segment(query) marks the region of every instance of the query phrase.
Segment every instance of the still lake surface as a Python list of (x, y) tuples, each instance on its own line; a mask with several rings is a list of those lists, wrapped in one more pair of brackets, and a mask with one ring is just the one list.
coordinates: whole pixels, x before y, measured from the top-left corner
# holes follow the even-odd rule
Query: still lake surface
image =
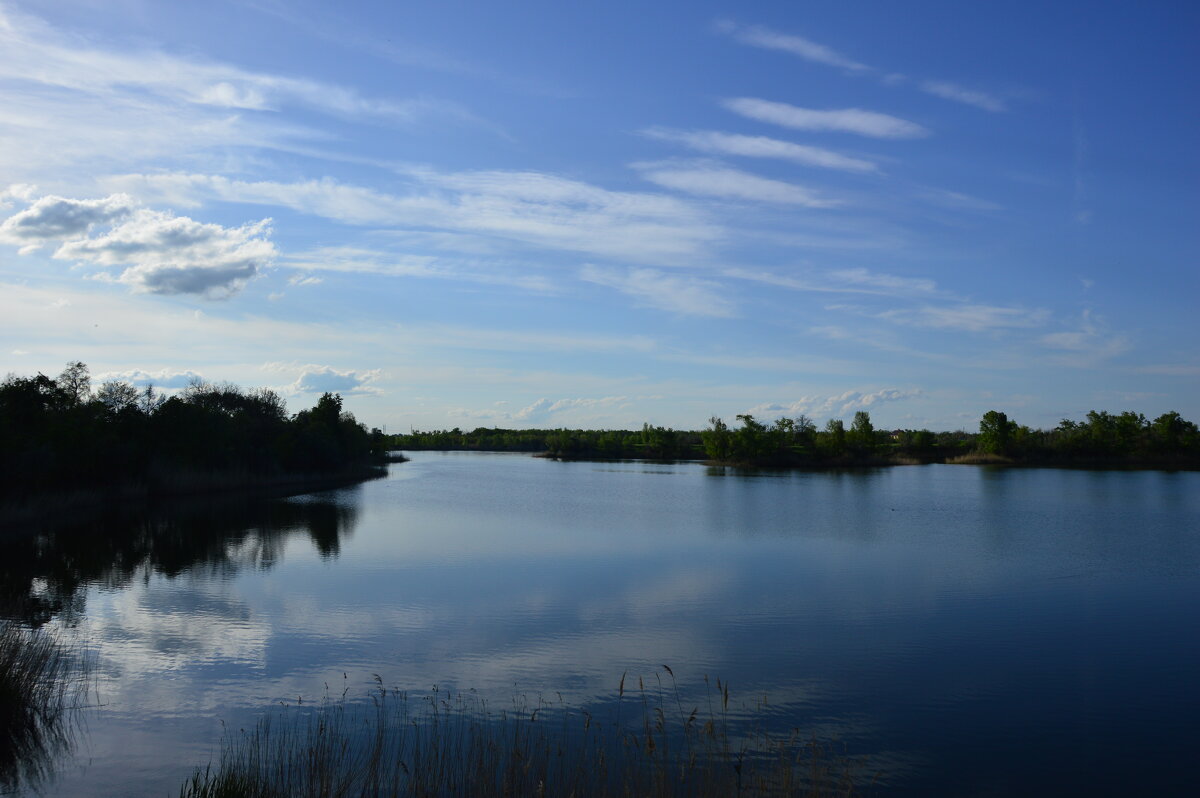
[(558, 696), (577, 708), (611, 703), (623, 672), (651, 677), (670, 664), (688, 700), (707, 674), (730, 682), (735, 706), (768, 696), (767, 722), (838, 740), (849, 754), (868, 756), (878, 795), (1187, 794), (1194, 787), (1200, 701), (1200, 474), (922, 466), (851, 472), (738, 472), (695, 464), (561, 463), (512, 454), (417, 453), (385, 478), (342, 490), (137, 521), (130, 543), (66, 555), (40, 552), (28, 575), (32, 595), (59, 626), (74, 626), (95, 650), (99, 709), (87, 711), (73, 753), (62, 756), (46, 794), (78, 796), (169, 795), (218, 752), (223, 727), (247, 726), (272, 706), (343, 689), (363, 696), (377, 673), (386, 683), (421, 692), (436, 684), (510, 703), (515, 693)]

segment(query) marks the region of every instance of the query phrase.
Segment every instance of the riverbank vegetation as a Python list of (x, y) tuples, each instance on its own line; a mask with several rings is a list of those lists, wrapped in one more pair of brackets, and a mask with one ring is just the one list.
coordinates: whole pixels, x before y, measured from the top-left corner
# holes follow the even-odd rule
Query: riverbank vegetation
[(616, 459), (703, 460), (716, 464), (755, 467), (825, 468), (932, 463), (1191, 468), (1200, 467), (1200, 435), (1195, 424), (1170, 411), (1150, 421), (1141, 413), (1090, 411), (1083, 421), (1064, 420), (1052, 430), (1038, 430), (1015, 423), (1000, 411), (990, 411), (981, 418), (979, 432), (901, 429), (877, 430), (867, 411), (857, 411), (848, 428), (842, 419), (831, 419), (821, 428), (805, 415), (765, 423), (748, 414), (738, 415), (735, 427), (714, 416), (705, 429), (690, 431), (643, 425), (642, 430), (529, 429), (478, 428), (469, 432), (457, 429), (394, 435), (387, 441), (392, 448), (409, 450), (506, 451), (530, 452), (561, 459)]
[(75, 361), (56, 378), (7, 376), (0, 384), (0, 505), (8, 522), (43, 511), (48, 504), (86, 503), (108, 496), (174, 495), (246, 487), (299, 486), (370, 476), (385, 452), (383, 432), (370, 432), (343, 408), (340, 395), (325, 393), (313, 408), (289, 416), (282, 397), (268, 389), (246, 390), (230, 384), (193, 383), (170, 398), (148, 386), (141, 390), (124, 381), (107, 381), (94, 391), (87, 366)]
[(367, 702), (349, 702), (345, 693), (312, 709), (297, 705), (267, 714), (254, 729), (227, 736), (218, 763), (197, 771), (181, 790), (181, 798), (279, 798), (302, 795), (317, 798), (352, 795), (487, 798), (506, 796), (662, 796), (720, 797), (735, 796), (855, 796), (866, 779), (865, 765), (795, 730), (776, 735), (733, 718), (728, 684), (705, 682), (706, 692), (700, 703), (684, 703), (668, 667), (669, 687), (658, 674), (652, 685), (620, 679), (612, 718), (564, 703), (518, 697), (511, 707), (497, 712), (475, 694), (438, 690), (419, 696), (379, 685)]
[(23, 785), (34, 785), (48, 773), (55, 757), (71, 745), (71, 715), (78, 707), (85, 693), (86, 663), (80, 652), (64, 645), (48, 631), (5, 620), (0, 622), (0, 792), (16, 792)]

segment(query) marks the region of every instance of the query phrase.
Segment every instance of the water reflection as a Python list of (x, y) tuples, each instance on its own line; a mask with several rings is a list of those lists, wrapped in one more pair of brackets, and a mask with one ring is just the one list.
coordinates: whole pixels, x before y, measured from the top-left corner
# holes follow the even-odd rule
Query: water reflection
[(89, 586), (118, 591), (128, 586), (132, 580), (156, 573), (172, 579), (183, 574), (203, 574), (205, 578), (227, 578), (245, 569), (269, 569), (280, 559), (283, 545), (289, 537), (306, 534), (322, 558), (338, 557), (343, 540), (353, 534), (358, 512), (354, 491), (339, 491), (337, 500), (314, 498), (303, 500), (273, 500), (249, 497), (177, 501), (149, 510), (98, 514), (69, 525), (28, 530), (0, 541), (0, 616), (38, 626), (57, 616), (69, 623), (85, 613), (84, 596)]
[[(107, 545), (83, 530), (54, 536), (22, 553), (24, 567), (0, 559), (14, 600), (43, 615), (74, 606), (103, 650), (97, 679), (108, 706), (92, 733), (87, 771), (60, 784), (63, 794), (121, 794), (139, 767), (138, 793), (172, 793), (193, 764), (206, 762), (225, 724), (252, 726), (256, 714), (282, 700), (310, 699), (347, 678), (359, 695), (374, 673), (404, 688), (455, 687), (505, 703), (517, 689), (594, 709), (611, 705), (621, 673), (652, 675), (666, 662), (679, 674), (685, 706), (703, 700), (689, 691), (705, 674), (733, 681), (735, 697), (769, 697), (772, 722), (838, 738), (884, 764), (893, 780), (907, 773), (912, 794), (982, 793), (1004, 782), (1006, 767), (1045, 778), (1027, 758), (1064, 740), (1081, 740), (1109, 754), (1132, 745), (1149, 762), (1191, 722), (1179, 708), (1196, 694), (1188, 664), (1200, 655), (1189, 619), (1200, 601), (1197, 475), (1099, 475), (936, 466), (840, 473), (780, 472), (715, 474), (699, 464), (557, 463), (520, 456), (424, 455), (363, 489), (279, 503), (255, 503), (127, 522), (125, 541)], [(91, 585), (86, 607), (70, 586)], [(1121, 739), (1122, 729), (1138, 729), (1142, 740)]]

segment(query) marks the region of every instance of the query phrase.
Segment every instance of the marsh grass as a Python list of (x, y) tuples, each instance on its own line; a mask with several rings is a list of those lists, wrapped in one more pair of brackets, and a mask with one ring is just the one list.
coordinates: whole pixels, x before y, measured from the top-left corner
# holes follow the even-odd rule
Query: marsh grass
[(365, 702), (329, 696), (316, 707), (294, 705), (266, 714), (253, 729), (226, 733), (218, 763), (195, 772), (181, 790), (181, 798), (325, 798), (357, 796), (471, 797), (514, 796), (693, 796), (697, 798), (739, 796), (857, 796), (864, 765), (795, 730), (781, 737), (731, 717), (729, 684), (705, 680), (704, 700), (697, 706), (686, 705), (667, 666), (650, 683), (620, 679), (614, 708), (603, 719), (583, 708), (521, 695), (500, 711), (473, 692), (454, 693), (436, 688), (420, 696), (378, 684)]
[(984, 452), (968, 452), (968, 453), (952, 458), (945, 460), (949, 464), (978, 465), (1010, 465), (1014, 464), (1013, 459), (1000, 455)]
[(49, 773), (56, 756), (69, 749), (74, 729), (75, 711), (83, 704), (87, 691), (87, 661), (78, 646), (65, 645), (51, 633), (40, 629), (31, 629), (9, 621), (0, 621), (0, 792), (16, 791), (22, 784), (35, 784)]

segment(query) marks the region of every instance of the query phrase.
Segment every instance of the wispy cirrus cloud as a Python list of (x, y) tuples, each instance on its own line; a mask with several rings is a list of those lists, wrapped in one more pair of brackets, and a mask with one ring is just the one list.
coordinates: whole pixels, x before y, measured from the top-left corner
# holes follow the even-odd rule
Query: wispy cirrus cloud
[(931, 279), (906, 277), (871, 271), (864, 268), (838, 269), (821, 272), (808, 272), (792, 275), (737, 267), (723, 270), (723, 274), (727, 276), (799, 291), (834, 293), (852, 293), (890, 296), (905, 295), (932, 295), (939, 292), (936, 283)]
[(831, 150), (760, 136), (753, 136), (712, 131), (680, 131), (655, 127), (643, 131), (644, 135), (662, 140), (677, 142), (704, 153), (784, 160), (803, 165), (853, 172), (875, 172), (879, 168), (873, 162), (840, 154)]
[(313, 273), (328, 272), (371, 274), (387, 276), (445, 280), (492, 285), (504, 285), (538, 293), (552, 293), (558, 290), (557, 286), (545, 276), (507, 272), (500, 270), (495, 262), (460, 262), (438, 257), (405, 253), (397, 253), (352, 246), (319, 247), (318, 248), (285, 256), (279, 262), (280, 266), (303, 270), (288, 281), (293, 285), (314, 284), (322, 280)]
[(1200, 377), (1200, 365), (1188, 363), (1164, 363), (1160, 364), (1152, 364), (1138, 367), (1134, 370), (1138, 373), (1158, 375), (1186, 377)]
[(1002, 112), (1007, 110), (1007, 104), (1000, 98), (985, 92), (966, 88), (948, 81), (927, 80), (920, 84), (921, 90), (932, 95), (993, 112)]
[(1110, 332), (1104, 320), (1085, 310), (1070, 329), (1047, 334), (1038, 339), (1040, 344), (1056, 353), (1049, 358), (1053, 364), (1082, 368), (1091, 367), (1125, 352), (1132, 347), (1127, 336)]
[[(80, 186), (81, 174), (144, 168), (147, 163), (226, 162), (237, 153), (260, 147), (292, 152), (331, 138), (321, 127), (321, 116), (353, 122), (408, 126), (431, 119), (486, 125), (461, 105), (432, 97), (370, 97), (344, 85), (302, 77), (249, 70), (229, 63), (142, 46), (119, 46), (61, 30), (6, 5), (0, 8), (0, 80), (5, 86), (3, 117), (0, 127), (0, 172), (12, 179), (45, 181), (52, 178), (65, 186)], [(294, 109), (309, 115), (302, 123), (288, 113)]]
[(759, 176), (711, 162), (662, 162), (658, 163), (636, 163), (632, 165), (641, 171), (643, 178), (662, 187), (697, 195), (729, 199), (797, 205), (813, 208), (830, 208), (842, 204), (839, 200), (823, 197), (813, 190), (791, 183)]
[(1048, 310), (1019, 308), (973, 304), (956, 304), (940, 306), (927, 305), (919, 308), (886, 311), (875, 315), (878, 318), (903, 325), (970, 332), (985, 332), (1009, 329), (1033, 328), (1045, 324), (1050, 315)]
[(869, 137), (888, 139), (908, 139), (928, 136), (930, 131), (916, 123), (883, 113), (855, 108), (821, 110), (798, 107), (785, 103), (756, 98), (742, 97), (726, 99), (722, 103), (726, 109), (745, 117), (798, 130), (847, 132)]
[(452, 103), (422, 99), (393, 100), (367, 97), (352, 89), (332, 83), (252, 71), (219, 62), (181, 56), (150, 49), (135, 50), (107, 48), (77, 36), (66, 36), (35, 17), (0, 8), (0, 78), (28, 85), (37, 85), (93, 95), (127, 97), (132, 90), (173, 102), (244, 111), (270, 110), (289, 104), (305, 106), (325, 113), (349, 116), (372, 116), (406, 123), (431, 110), (467, 115), (465, 111)]
[[(810, 62), (846, 70), (850, 74), (878, 77), (886, 86), (905, 86), (911, 82), (908, 76), (896, 73), (885, 73), (857, 61), (825, 45), (795, 34), (784, 33), (759, 25), (742, 25), (728, 21), (719, 21), (714, 27), (718, 32), (728, 35), (739, 43), (760, 48), (786, 52)], [(951, 81), (927, 79), (916, 83), (920, 90), (934, 96), (993, 112), (1007, 111), (1005, 100), (993, 94), (976, 89), (967, 88)]]
[(579, 271), (582, 280), (615, 289), (635, 298), (640, 304), (681, 314), (717, 317), (729, 317), (734, 315), (734, 305), (723, 293), (719, 284), (712, 281), (661, 272), (653, 269), (639, 268), (625, 270), (609, 269), (588, 265)]
[(691, 203), (661, 194), (611, 191), (582, 182), (544, 173), (513, 171), (449, 172), (414, 168), (401, 172), (410, 181), (407, 193), (390, 193), (328, 179), (294, 182), (234, 180), (223, 176), (181, 173), (119, 176), (109, 181), (114, 187), (175, 204), (197, 204), (209, 200), (280, 206), (352, 225), (374, 226), (397, 231), (428, 229), (461, 231), (515, 244), (657, 263), (692, 261), (722, 236), (722, 229)]
[(723, 20), (715, 24), (716, 31), (729, 35), (740, 43), (756, 47), (787, 52), (808, 61), (856, 72), (868, 72), (871, 68), (848, 57), (827, 46), (797, 35), (781, 33), (759, 25), (740, 25), (734, 22)]

